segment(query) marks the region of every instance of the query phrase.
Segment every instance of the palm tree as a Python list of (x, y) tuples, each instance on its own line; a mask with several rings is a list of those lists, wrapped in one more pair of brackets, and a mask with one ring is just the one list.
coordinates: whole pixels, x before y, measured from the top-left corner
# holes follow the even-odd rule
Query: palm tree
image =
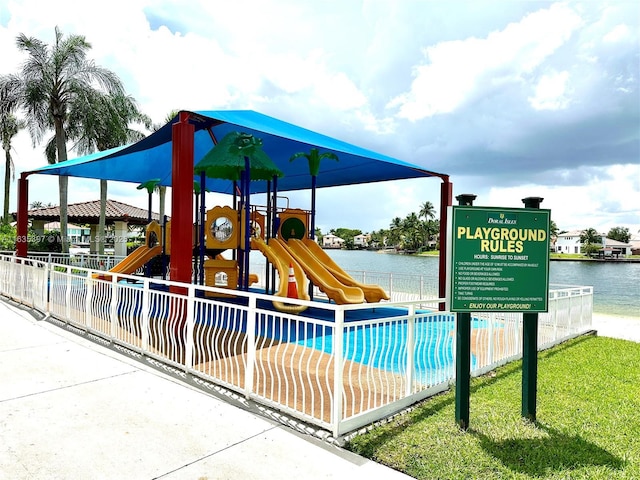
[(602, 238), (594, 228), (588, 228), (582, 232), (580, 236), (580, 240), (583, 245), (582, 249), (584, 253), (588, 255), (598, 249), (597, 245), (601, 244)]
[(392, 246), (397, 246), (402, 238), (402, 220), (400, 217), (396, 217), (391, 220), (389, 231), (389, 240)]
[(10, 182), (14, 177), (14, 164), (11, 155), (11, 143), (13, 138), (20, 130), (26, 126), (25, 122), (17, 119), (14, 115), (8, 112), (0, 112), (0, 135), (2, 147), (5, 152), (5, 167), (4, 190), (4, 207), (2, 221), (5, 225), (9, 223), (9, 206)]
[(418, 214), (419, 218), (424, 218), (426, 221), (435, 219), (435, 208), (432, 202), (428, 201), (426, 201), (420, 206), (420, 210)]
[(326, 152), (320, 153), (317, 148), (312, 148), (309, 153), (299, 152), (290, 157), (290, 162), (298, 158), (303, 157), (308, 160), (309, 169), (312, 179), (311, 188), (312, 192), (311, 207), (311, 223), (310, 230), (312, 239), (315, 239), (315, 213), (316, 191), (316, 184), (321, 162), (324, 159), (329, 159), (339, 161), (338, 156), (331, 152)]
[[(67, 161), (67, 130), (71, 121), (83, 124), (84, 118), (70, 118), (70, 112), (85, 112), (91, 110), (88, 105), (95, 96), (95, 92), (104, 91), (111, 95), (123, 94), (123, 86), (116, 74), (109, 70), (98, 66), (86, 56), (92, 45), (82, 35), (70, 35), (65, 38), (58, 27), (55, 27), (55, 43), (50, 46), (38, 39), (20, 34), (16, 40), (18, 49), (29, 54), (19, 73), (0, 77), (0, 92), (4, 100), (2, 108), (10, 111), (17, 107), (23, 110), (34, 146), (39, 143), (46, 132), (52, 129), (55, 133), (55, 156), (49, 156), (48, 160), (53, 163)], [(60, 225), (62, 236), (62, 252), (68, 252), (69, 244), (66, 234), (67, 218), (68, 176), (59, 176), (60, 209)]]
[[(133, 98), (122, 93), (113, 95), (95, 91), (90, 101), (84, 104), (76, 104), (75, 108), (86, 108), (87, 110), (77, 111), (71, 109), (67, 131), (68, 138), (76, 141), (74, 148), (81, 154), (88, 154), (96, 151), (101, 151), (138, 141), (145, 137), (145, 134), (131, 127), (132, 123), (141, 125), (148, 130), (152, 127), (152, 120), (139, 110), (136, 102)], [(98, 230), (99, 234), (98, 253), (104, 255), (106, 206), (107, 196), (107, 180), (100, 179), (100, 213)]]

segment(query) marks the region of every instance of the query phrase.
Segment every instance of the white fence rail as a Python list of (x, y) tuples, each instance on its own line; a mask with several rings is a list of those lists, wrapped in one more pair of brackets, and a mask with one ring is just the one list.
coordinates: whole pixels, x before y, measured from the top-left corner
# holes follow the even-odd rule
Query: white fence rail
[[(454, 378), (455, 314), (437, 311), (438, 298), (360, 305), (343, 305), (287, 299), (287, 303), (308, 306), (308, 310), (300, 314), (284, 313), (273, 309), (273, 297), (263, 294), (227, 290), (124, 275), (113, 276), (108, 280), (96, 278), (98, 270), (2, 255), (0, 259), (0, 293), (83, 330), (176, 367), (194, 376), (222, 386), (340, 436), (388, 415), (432, 394), (446, 390)], [(491, 313), (472, 315), (472, 374), (480, 374), (521, 355), (522, 314)], [(587, 330), (591, 325), (592, 287), (568, 287), (550, 292), (549, 313), (539, 315), (539, 345), (546, 347)]]

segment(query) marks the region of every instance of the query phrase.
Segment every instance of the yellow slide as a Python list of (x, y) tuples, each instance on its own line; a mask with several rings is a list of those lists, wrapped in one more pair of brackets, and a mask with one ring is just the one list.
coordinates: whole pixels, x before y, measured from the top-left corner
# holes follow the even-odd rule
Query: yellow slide
[(367, 302), (372, 303), (380, 302), (380, 300), (389, 300), (390, 298), (386, 291), (380, 285), (370, 284), (364, 284), (359, 282), (354, 279), (346, 272), (313, 240), (305, 237), (302, 241), (316, 258), (339, 280), (346, 285), (358, 287), (363, 291)]
[[(149, 261), (162, 253), (162, 247), (158, 245), (150, 248), (145, 245), (142, 245), (135, 250), (107, 272), (113, 273), (132, 274), (139, 268), (145, 265)], [(94, 277), (106, 280), (110, 280), (111, 276), (107, 274), (94, 274)]]
[(289, 251), (302, 267), (309, 278), (316, 285), (332, 300), (339, 304), (348, 304), (363, 303), (365, 299), (363, 291), (359, 287), (345, 285), (339, 280), (325, 267), (321, 261), (316, 258), (301, 240), (291, 238), (285, 245), (283, 241), (277, 240), (282, 244), (287, 246)]
[[(270, 239), (269, 246), (261, 238), (257, 237), (251, 239), (252, 245), (262, 252), (269, 262), (275, 266), (278, 272), (279, 278), (279, 288), (276, 295), (282, 297), (287, 297), (289, 269), (289, 265), (293, 266), (296, 279), (297, 290), (299, 299), (310, 300), (307, 290), (307, 279), (300, 266), (282, 246), (281, 244)], [(287, 313), (299, 313), (307, 309), (307, 306), (288, 304), (274, 301), (273, 304), (277, 310)]]

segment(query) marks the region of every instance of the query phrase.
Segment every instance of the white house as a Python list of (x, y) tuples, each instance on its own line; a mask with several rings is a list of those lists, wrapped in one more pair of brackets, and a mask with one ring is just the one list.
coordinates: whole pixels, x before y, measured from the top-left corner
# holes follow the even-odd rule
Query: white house
[[(74, 224), (68, 223), (67, 226), (67, 235), (69, 243), (73, 244), (80, 243), (85, 243), (89, 244), (90, 240), (90, 228), (86, 227), (79, 226)], [(44, 225), (44, 230), (55, 231), (60, 231), (60, 222), (50, 222), (45, 224)]]
[(343, 247), (345, 240), (332, 234), (327, 234), (322, 237), (322, 248), (334, 248), (338, 249)]
[(606, 237), (606, 235), (602, 235), (602, 240), (601, 240), (603, 255), (607, 256), (610, 255), (619, 255), (626, 256), (632, 254), (632, 243), (625, 243), (615, 240)]
[(366, 248), (368, 247), (371, 240), (371, 236), (368, 234), (362, 234), (354, 236), (354, 246), (357, 248)]
[(555, 253), (581, 253), (581, 244), (580, 237), (582, 233), (582, 230), (574, 230), (572, 231), (566, 232), (558, 235), (555, 244)]
[[(554, 251), (558, 253), (581, 253), (582, 244), (580, 238), (583, 232), (582, 230), (573, 230), (575, 231), (566, 232), (558, 235), (555, 243), (555, 247)], [(632, 254), (632, 244), (620, 242), (606, 237), (606, 234), (600, 234), (601, 238), (600, 242), (602, 247), (601, 250), (602, 255), (606, 256), (617, 255), (627, 256)]]

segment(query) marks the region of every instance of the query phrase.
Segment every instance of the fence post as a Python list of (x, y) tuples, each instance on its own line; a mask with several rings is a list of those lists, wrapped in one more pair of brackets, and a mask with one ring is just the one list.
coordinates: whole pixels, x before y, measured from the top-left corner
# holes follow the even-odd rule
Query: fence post
[(85, 311), (85, 322), (88, 332), (92, 327), (92, 316), (91, 311), (93, 292), (93, 283), (92, 272), (87, 269), (85, 281), (86, 288)]
[(141, 336), (142, 348), (146, 353), (149, 349), (149, 330), (150, 308), (150, 283), (148, 277), (143, 280), (142, 298), (141, 327)]
[(194, 357), (194, 339), (195, 309), (195, 287), (192, 283), (188, 288), (186, 319), (186, 340), (185, 345), (186, 349), (185, 353), (184, 364), (187, 372), (193, 369)]
[(415, 324), (416, 320), (415, 315), (415, 304), (410, 304), (408, 310), (407, 326), (406, 345), (407, 358), (406, 367), (406, 383), (405, 394), (408, 398), (413, 392), (413, 386), (415, 365), (414, 364), (415, 340)]
[(492, 365), (494, 361), (495, 347), (495, 332), (494, 325), (496, 321), (496, 314), (493, 312), (489, 314), (489, 318), (487, 326), (488, 342), (487, 357), (487, 365)]
[(112, 342), (117, 335), (117, 299), (118, 295), (117, 282), (117, 275), (112, 275), (111, 280), (111, 294), (110, 313), (110, 317), (111, 329), (110, 327), (111, 338)]
[(246, 335), (247, 333), (247, 357), (245, 369), (245, 383), (244, 387), (245, 391), (245, 395), (248, 399), (253, 390), (253, 384), (255, 369), (256, 345), (256, 336), (257, 312), (256, 308), (257, 302), (257, 297), (250, 296), (248, 305), (247, 316)]
[(332, 420), (333, 434), (336, 438), (339, 434), (339, 429), (342, 418), (342, 406), (343, 374), (344, 322), (344, 311), (341, 307), (335, 310), (335, 316), (333, 342), (332, 351), (333, 349), (334, 371), (334, 389), (332, 414)]
[(66, 304), (65, 308), (65, 312), (66, 320), (69, 321), (71, 320), (71, 270), (70, 266), (65, 266), (66, 279), (66, 283), (65, 302)]

